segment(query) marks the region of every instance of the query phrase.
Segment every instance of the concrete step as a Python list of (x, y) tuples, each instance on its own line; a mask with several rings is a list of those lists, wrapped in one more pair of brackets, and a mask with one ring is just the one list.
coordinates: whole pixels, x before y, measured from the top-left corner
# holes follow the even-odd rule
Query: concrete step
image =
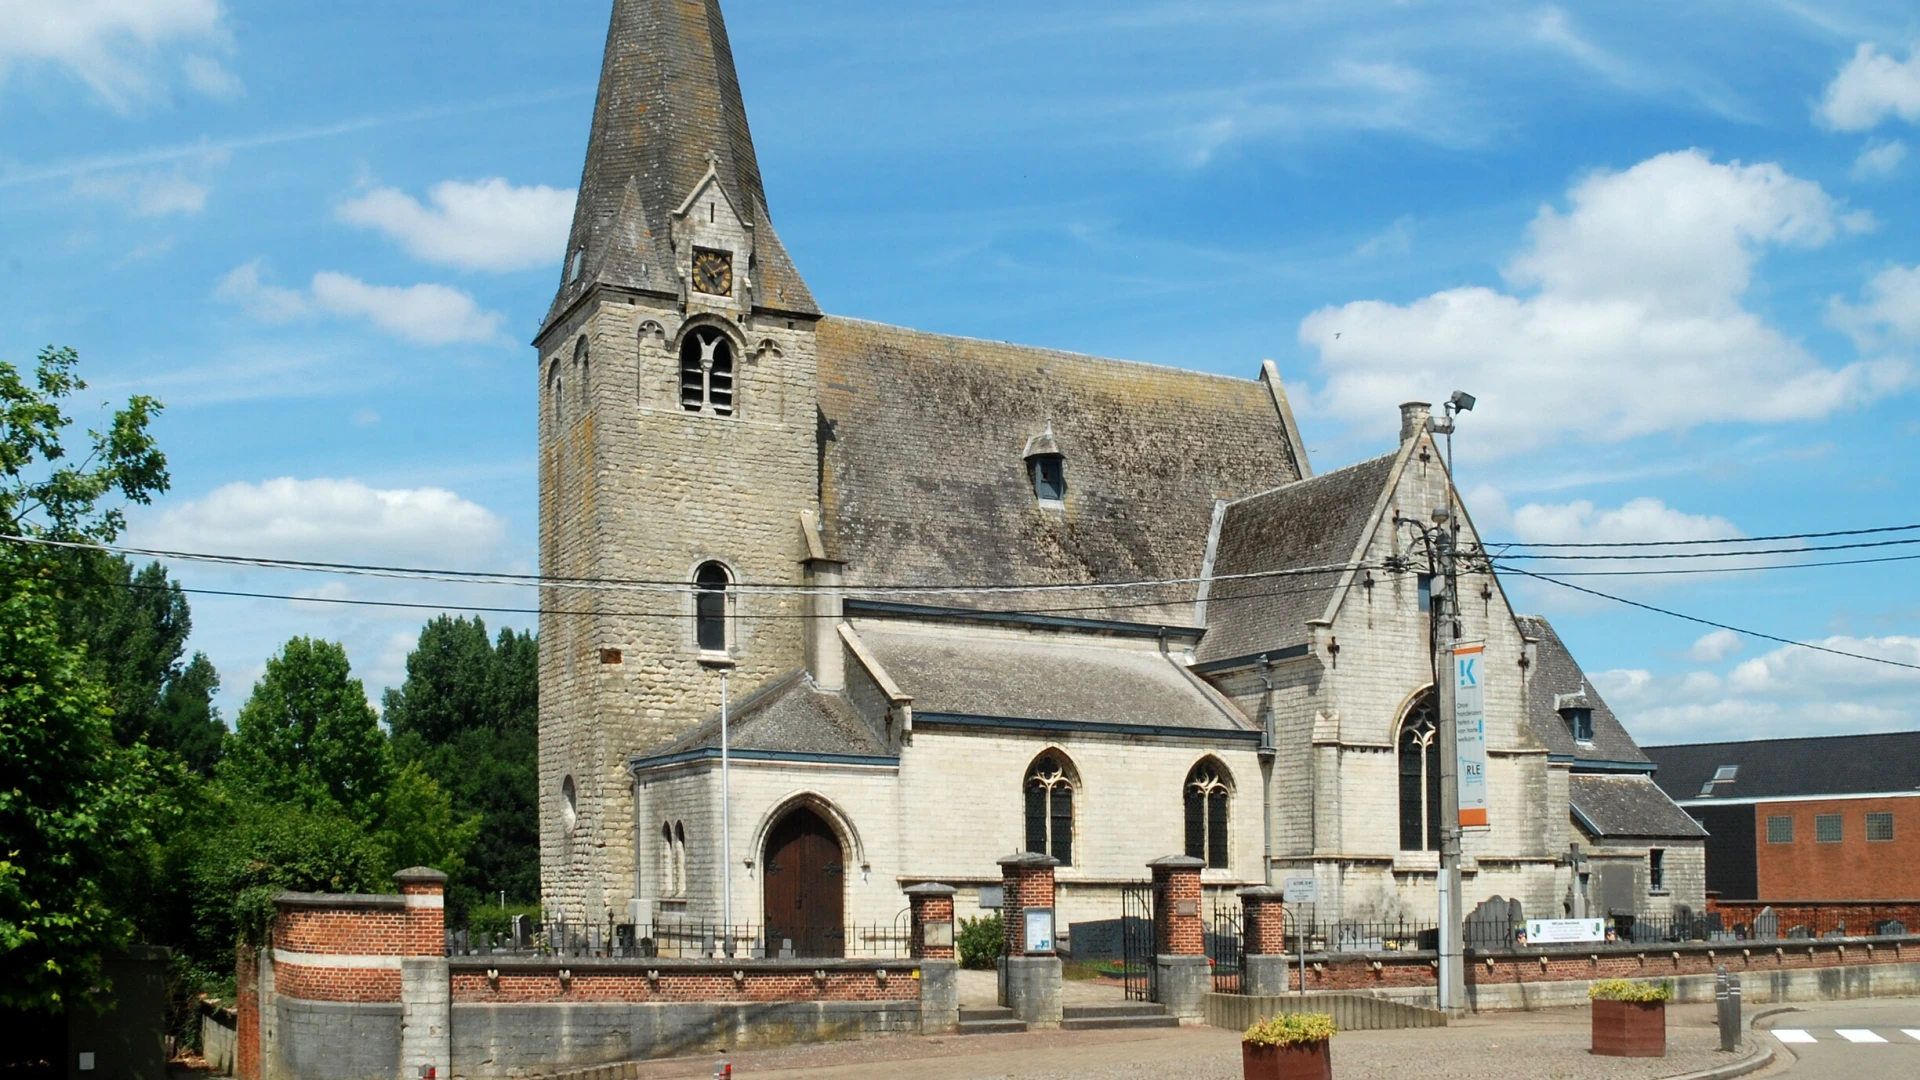
[(1066, 1007), (1063, 1011), (1062, 1030), (1138, 1029), (1179, 1027), (1178, 1019), (1167, 1014), (1163, 1005), (1155, 1003), (1130, 1003), (1123, 1005), (1083, 1006)]
[(959, 1035), (981, 1035), (1011, 1033), (1025, 1033), (1028, 1029), (1027, 1023), (1016, 1019), (1004, 1020), (962, 1020), (959, 1025)]
[(999, 1020), (1016, 1019), (1015, 1014), (1012, 1009), (1002, 1006), (961, 1006), (958, 1011), (961, 1022), (977, 1020)]

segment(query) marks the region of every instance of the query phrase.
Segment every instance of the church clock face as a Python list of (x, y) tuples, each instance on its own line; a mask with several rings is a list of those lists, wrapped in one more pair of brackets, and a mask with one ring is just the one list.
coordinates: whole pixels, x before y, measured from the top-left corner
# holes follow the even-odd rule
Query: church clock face
[(730, 252), (696, 247), (693, 252), (692, 271), (692, 284), (694, 290), (705, 294), (730, 297), (733, 293), (733, 276)]

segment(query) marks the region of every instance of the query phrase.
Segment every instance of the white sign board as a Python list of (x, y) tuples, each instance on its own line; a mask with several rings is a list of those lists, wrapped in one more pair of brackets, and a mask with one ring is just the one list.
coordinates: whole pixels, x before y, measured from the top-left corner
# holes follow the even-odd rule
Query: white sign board
[(1482, 677), (1484, 673), (1485, 642), (1463, 642), (1454, 648), (1455, 706), (1459, 824), (1463, 828), (1484, 828), (1489, 826), (1486, 781), (1487, 762)]
[(1025, 930), (1025, 950), (1027, 954), (1050, 954), (1054, 952), (1054, 913), (1052, 909), (1032, 908), (1024, 910)]
[(1604, 921), (1600, 919), (1558, 919), (1554, 920), (1529, 920), (1526, 925), (1528, 945), (1601, 942), (1605, 936)]
[(1289, 903), (1318, 903), (1318, 879), (1311, 876), (1291, 876), (1283, 879), (1283, 901)]

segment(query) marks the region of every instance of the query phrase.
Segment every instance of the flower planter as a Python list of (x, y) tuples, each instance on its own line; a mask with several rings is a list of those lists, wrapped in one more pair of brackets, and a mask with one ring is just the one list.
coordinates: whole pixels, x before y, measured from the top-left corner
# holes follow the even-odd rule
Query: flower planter
[(1313, 1042), (1299, 1043), (1284, 1046), (1243, 1041), (1243, 1080), (1331, 1080), (1330, 1044), (1327, 1039)]
[(1666, 1053), (1665, 1001), (1638, 1002), (1596, 999), (1592, 1001), (1592, 1053), (1597, 1055), (1631, 1057), (1664, 1057)]

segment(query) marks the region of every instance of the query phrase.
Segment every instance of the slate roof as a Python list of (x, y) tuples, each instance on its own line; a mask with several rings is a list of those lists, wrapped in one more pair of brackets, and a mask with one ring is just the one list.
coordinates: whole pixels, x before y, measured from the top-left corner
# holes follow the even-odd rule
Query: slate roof
[(1598, 839), (1702, 839), (1707, 832), (1645, 775), (1615, 775), (1575, 774), (1570, 779), (1570, 805), (1576, 821)]
[[(1214, 567), (1215, 577), (1348, 563), (1366, 536), (1399, 451), (1232, 502), (1227, 506)], [(1212, 585), (1207, 614), (1208, 631), (1195, 655), (1200, 661), (1240, 657), (1296, 644), (1307, 640), (1306, 621), (1324, 616), (1343, 574), (1338, 571), (1305, 576), (1282, 576), (1217, 581)]]
[(579, 196), (564, 262), (569, 265), (576, 250), (586, 251), (584, 273), (570, 284), (563, 264), (561, 284), (546, 320), (549, 325), (592, 285), (610, 285), (677, 297), (682, 291), (670, 242), (670, 218), (706, 173), (712, 156), (721, 184), (745, 221), (755, 225), (755, 306), (804, 315), (818, 314), (817, 305), (773, 229), (719, 0), (615, 0)]
[(1068, 721), (1221, 731), (1252, 731), (1253, 725), (1156, 648), (1101, 645), (1097, 639), (1064, 635), (1040, 637), (977, 632), (948, 625), (918, 629), (874, 620), (858, 625), (861, 639), (903, 692), (912, 697), (915, 716), (938, 713), (1018, 719)]
[[(848, 584), (1055, 583), (1198, 577), (1217, 500), (1231, 500), (1294, 480), (1300, 474), (1278, 410), (1264, 382), (909, 330), (830, 316), (818, 324), (820, 491), (829, 550), (848, 563)], [(1024, 594), (1005, 604), (1029, 609), (1112, 604), (1111, 617), (1139, 621), (1186, 621), (1172, 609), (1192, 601), (1194, 585), (1129, 596)], [(1040, 508), (1022, 455), (1049, 422), (1066, 470), (1065, 511)], [(1128, 607), (1139, 603), (1168, 604), (1164, 610)]]
[(1699, 800), (1702, 787), (1721, 766), (1738, 766), (1737, 777), (1730, 783), (1715, 784), (1712, 799), (1837, 795), (1920, 791), (1920, 731), (1660, 746), (1646, 747), (1646, 754), (1660, 766), (1655, 778), (1676, 801)]
[[(822, 693), (798, 670), (766, 685), (731, 706), (728, 719), (730, 749), (737, 751), (766, 751), (795, 754), (820, 754), (871, 757), (897, 757), (897, 753), (876, 735), (841, 694)], [(720, 746), (718, 713), (680, 738), (639, 755), (643, 759), (656, 759)]]
[[(1630, 736), (1611, 709), (1587, 680), (1584, 672), (1546, 618), (1524, 615), (1516, 617), (1523, 635), (1537, 641), (1536, 657), (1529, 684), (1529, 720), (1536, 736), (1555, 759), (1572, 760), (1577, 771), (1580, 762), (1646, 763), (1651, 768), (1652, 762)], [(1591, 744), (1577, 743), (1564, 717), (1556, 709), (1556, 698), (1565, 697), (1560, 706), (1591, 708), (1594, 736)]]

